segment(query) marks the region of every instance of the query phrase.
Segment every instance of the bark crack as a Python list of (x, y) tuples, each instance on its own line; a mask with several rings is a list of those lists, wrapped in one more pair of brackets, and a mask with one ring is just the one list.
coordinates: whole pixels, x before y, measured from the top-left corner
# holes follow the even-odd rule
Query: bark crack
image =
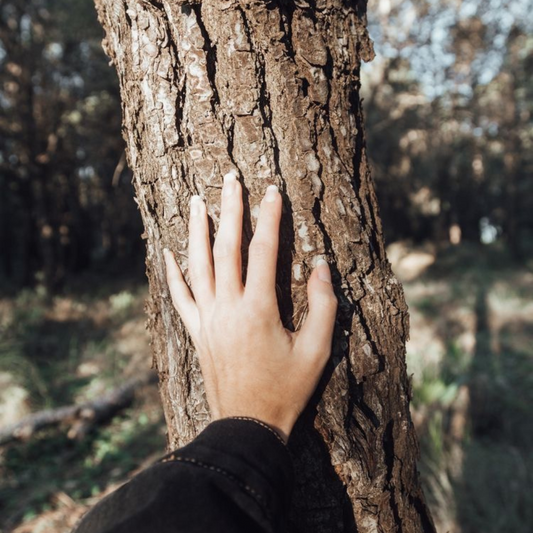
[(396, 488), (394, 484), (394, 466), (396, 458), (394, 450), (394, 435), (393, 431), (394, 425), (394, 420), (390, 420), (386, 427), (383, 438), (384, 459), (387, 467), (386, 487), (389, 491), (391, 508), (397, 528), (398, 533), (403, 533), (403, 522), (399, 512), (398, 503), (396, 497)]
[(435, 527), (432, 519), (429, 513), (426, 505), (420, 497), (418, 496), (415, 497), (409, 496), (409, 500), (410, 504), (414, 507), (421, 519), (423, 529), (424, 533), (435, 533)]
[(280, 30), (283, 34), (283, 37), (279, 40), (285, 45), (288, 56), (293, 60), (294, 60), (296, 54), (293, 43), (292, 22), (296, 8), (294, 2), (285, 2), (280, 7)]
[(274, 164), (276, 173), (280, 180), (280, 189), (285, 192), (286, 190), (286, 184), (281, 170), (280, 159), (280, 147), (272, 123), (272, 119), (269, 113), (271, 110), (270, 99), (266, 79), (266, 73), (265, 62), (260, 51), (258, 50), (254, 41), (252, 33), (245, 11), (241, 7), (237, 7), (242, 16), (244, 30), (250, 44), (251, 52), (254, 56), (255, 71), (259, 84), (259, 97), (258, 108), (265, 127), (270, 131), (271, 135)]
[(216, 46), (212, 44), (211, 39), (203, 21), (200, 4), (193, 4), (190, 7), (196, 16), (196, 21), (200, 30), (204, 43), (202, 48), (206, 54), (206, 65), (207, 75), (213, 94), (211, 98), (211, 104), (214, 115), (216, 116), (220, 105), (220, 99), (217, 86), (216, 85), (216, 67), (217, 63)]
[(383, 372), (385, 369), (385, 362), (384, 357), (381, 352), (373, 338), (371, 329), (366, 320), (364, 311), (359, 303), (359, 311), (358, 315), (361, 326), (363, 328), (366, 338), (366, 340), (370, 345), (372, 349), (372, 354), (378, 357), (378, 368), (376, 373)]

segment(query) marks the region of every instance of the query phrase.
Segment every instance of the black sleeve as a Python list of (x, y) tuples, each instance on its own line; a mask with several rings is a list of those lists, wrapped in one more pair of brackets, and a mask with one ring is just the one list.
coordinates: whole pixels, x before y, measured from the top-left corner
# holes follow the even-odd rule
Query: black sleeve
[(130, 481), (102, 500), (86, 514), (73, 533), (206, 533), (214, 532), (237, 533), (276, 533), (281, 531), (287, 515), (293, 484), (293, 469), (291, 457), (287, 447), (277, 433), (268, 426), (257, 420), (243, 417), (221, 419), (211, 423), (188, 445), (174, 452), (136, 476)]

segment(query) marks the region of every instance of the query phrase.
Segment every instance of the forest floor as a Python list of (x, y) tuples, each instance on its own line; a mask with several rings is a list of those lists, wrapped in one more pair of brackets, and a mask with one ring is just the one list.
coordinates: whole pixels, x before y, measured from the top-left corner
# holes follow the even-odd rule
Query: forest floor
[[(531, 533), (533, 523), (533, 263), (516, 266), (505, 253), (492, 247), (455, 246), (438, 252), (431, 246), (414, 248), (397, 242), (387, 249), (395, 272), (403, 283), (411, 317), (411, 338), (407, 346), (408, 367), (413, 383), (412, 415), (420, 437), (422, 457), (420, 463), (426, 494), (440, 533)], [(0, 426), (9, 424), (32, 412), (93, 399), (152, 367), (143, 306), (148, 291), (142, 280), (104, 281), (91, 276), (78, 279), (61, 297), (48, 298), (39, 291), (24, 291), (14, 298), (0, 298)], [(0, 448), (0, 533), (66, 533), (90, 506), (165, 452), (165, 429), (156, 386), (147, 386), (132, 406), (79, 442), (69, 439), (64, 430), (48, 429), (29, 440)]]

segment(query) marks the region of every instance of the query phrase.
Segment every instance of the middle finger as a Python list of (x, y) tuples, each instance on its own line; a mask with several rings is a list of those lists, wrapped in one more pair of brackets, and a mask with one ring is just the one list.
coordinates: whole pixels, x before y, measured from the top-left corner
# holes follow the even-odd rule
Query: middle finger
[(243, 289), (241, 270), (241, 253), (242, 219), (243, 210), (241, 186), (234, 173), (229, 173), (224, 176), (224, 183), (222, 191), (222, 196), (220, 222), (213, 249), (213, 253), (215, 273), (216, 298), (228, 299), (242, 295)]

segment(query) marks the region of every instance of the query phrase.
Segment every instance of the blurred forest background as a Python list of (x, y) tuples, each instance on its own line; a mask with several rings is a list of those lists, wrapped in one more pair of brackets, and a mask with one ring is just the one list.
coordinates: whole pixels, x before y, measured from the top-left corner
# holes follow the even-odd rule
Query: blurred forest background
[[(391, 264), (404, 286), (411, 315), (411, 338), (406, 349), (413, 386), (412, 414), (421, 442), (420, 470), (439, 533), (532, 533), (533, 524), (533, 0), (369, 0), (369, 31), (378, 57), (361, 70), (368, 143)], [(91, 0), (0, 0), (0, 429), (36, 412), (98, 400), (149, 371), (151, 361), (142, 308), (146, 293), (142, 231), (121, 136), (121, 109), (116, 76), (101, 48), (102, 32)], [(90, 505), (163, 453), (166, 433), (155, 386), (143, 379), (117, 416), (96, 425), (51, 426), (10, 440), (0, 431), (0, 529), (1, 533), (67, 532)]]

